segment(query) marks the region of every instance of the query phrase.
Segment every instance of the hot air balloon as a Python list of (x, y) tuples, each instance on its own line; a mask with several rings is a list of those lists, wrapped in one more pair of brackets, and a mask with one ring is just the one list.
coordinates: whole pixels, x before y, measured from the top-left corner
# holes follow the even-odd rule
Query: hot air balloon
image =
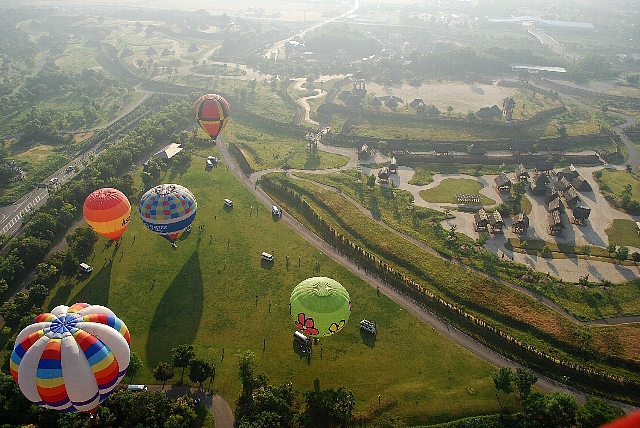
[(193, 221), (195, 217), (197, 209), (197, 201), (191, 191), (185, 187), (177, 184), (162, 184), (148, 190), (142, 197), (139, 206), (139, 213), (142, 220), (146, 227), (152, 231), (159, 234), (173, 243), (180, 235)]
[(39, 406), (65, 412), (82, 412), (93, 413), (100, 403), (107, 398), (124, 376), (128, 367), (130, 358), (130, 336), (126, 325), (109, 309), (103, 306), (84, 303), (77, 303), (69, 307), (62, 305), (54, 308), (51, 312), (38, 315), (31, 324), (22, 330), (17, 337), (10, 361), (10, 371), (25, 397)]
[(111, 240), (118, 240), (127, 228), (130, 219), (131, 207), (127, 197), (119, 190), (112, 188), (101, 188), (91, 193), (86, 199), (84, 203), (83, 210), (84, 218), (94, 231), (101, 235), (106, 237)]
[(332, 335), (342, 329), (350, 316), (352, 306), (348, 292), (339, 282), (327, 277), (312, 277), (301, 282), (293, 290), (290, 300), (290, 309), (291, 315), (298, 329), (308, 336), (319, 337)]
[(228, 102), (221, 96), (217, 94), (207, 94), (200, 97), (196, 102), (194, 108), (195, 117), (199, 125), (215, 140), (228, 121), (230, 110)]

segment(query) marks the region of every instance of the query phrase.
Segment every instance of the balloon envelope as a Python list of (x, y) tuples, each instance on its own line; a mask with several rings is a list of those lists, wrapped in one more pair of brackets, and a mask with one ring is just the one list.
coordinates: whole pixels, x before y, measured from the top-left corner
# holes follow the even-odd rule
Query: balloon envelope
[(337, 332), (344, 327), (350, 315), (352, 307), (348, 291), (338, 282), (328, 277), (312, 277), (301, 282), (294, 289), (290, 297), (291, 315), (298, 329), (309, 336), (315, 337), (328, 336)]
[(57, 305), (50, 313), (44, 313), (35, 318), (32, 324), (23, 329), (17, 337), (10, 361), (10, 371), (25, 397), (36, 404), (46, 408), (67, 412), (81, 411), (92, 412), (115, 388), (125, 374), (129, 364), (130, 354), (130, 338), (128, 328), (113, 312), (104, 306), (76, 303), (70, 307)]
[(142, 220), (146, 227), (152, 231), (159, 234), (172, 242), (176, 240), (179, 236), (193, 221), (195, 217), (197, 209), (197, 201), (191, 191), (185, 187), (177, 184), (162, 184), (148, 190), (142, 197), (139, 206), (139, 213)]
[(101, 188), (91, 193), (86, 199), (83, 206), (83, 213), (85, 219), (95, 232), (112, 240), (116, 240), (120, 238), (128, 226), (130, 218), (131, 208), (130, 204), (126, 196), (119, 190), (112, 188)]
[(222, 130), (228, 121), (230, 110), (228, 102), (221, 96), (217, 94), (207, 94), (200, 97), (196, 102), (194, 108), (195, 117), (199, 125), (200, 125), (214, 140)]

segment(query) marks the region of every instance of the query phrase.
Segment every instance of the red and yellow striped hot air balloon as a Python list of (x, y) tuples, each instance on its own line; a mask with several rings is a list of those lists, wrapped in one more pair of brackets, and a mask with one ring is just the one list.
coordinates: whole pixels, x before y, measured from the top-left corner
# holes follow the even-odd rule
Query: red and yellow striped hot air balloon
[(112, 188), (101, 188), (91, 193), (86, 199), (84, 203), (83, 210), (84, 217), (87, 222), (95, 232), (112, 240), (116, 240), (120, 238), (126, 229), (130, 220), (131, 206), (126, 196), (119, 190)]
[(109, 309), (103, 306), (84, 303), (77, 303), (69, 307), (63, 305), (55, 307), (50, 313), (42, 313), (34, 319), (33, 323), (22, 330), (17, 337), (10, 360), (10, 371), (25, 397), (34, 403), (42, 407), (64, 412), (79, 412), (94, 413), (99, 404), (109, 396), (126, 373), (130, 360), (130, 336), (127, 326)]
[(214, 141), (228, 121), (230, 110), (228, 102), (221, 96), (217, 94), (207, 94), (202, 96), (196, 101), (194, 109), (195, 118), (204, 131), (208, 133)]

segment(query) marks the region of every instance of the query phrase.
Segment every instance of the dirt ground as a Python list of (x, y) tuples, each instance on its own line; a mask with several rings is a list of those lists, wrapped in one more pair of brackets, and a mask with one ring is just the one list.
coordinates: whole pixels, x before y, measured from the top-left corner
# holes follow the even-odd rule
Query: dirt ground
[(501, 107), (503, 99), (514, 94), (517, 89), (477, 83), (471, 85), (458, 81), (443, 81), (429, 80), (417, 88), (407, 84), (399, 84), (388, 88), (372, 82), (366, 84), (366, 89), (377, 96), (396, 95), (408, 103), (419, 97), (428, 105), (433, 104), (440, 110), (441, 114), (447, 114), (447, 106), (453, 106), (454, 113), (461, 113), (466, 114), (469, 110), (476, 111), (483, 107), (490, 107), (494, 105)]

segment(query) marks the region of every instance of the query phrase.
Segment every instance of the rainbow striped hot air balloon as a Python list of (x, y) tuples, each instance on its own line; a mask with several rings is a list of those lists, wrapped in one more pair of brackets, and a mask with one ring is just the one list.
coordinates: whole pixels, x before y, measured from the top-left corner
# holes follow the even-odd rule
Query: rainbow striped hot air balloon
[(202, 128), (206, 132), (215, 140), (228, 121), (230, 110), (228, 102), (221, 96), (217, 94), (207, 94), (200, 97), (196, 102), (194, 108), (195, 117), (198, 123)]
[(10, 361), (10, 371), (25, 397), (39, 406), (65, 412), (73, 412), (78, 411), (92, 413), (102, 401), (106, 399), (124, 376), (128, 367), (130, 358), (130, 336), (126, 325), (109, 309), (103, 306), (84, 303), (77, 303), (71, 306), (57, 306), (49, 313), (44, 313), (35, 318), (32, 324), (23, 329), (17, 337)]
[(197, 207), (197, 202), (190, 190), (183, 186), (176, 184), (161, 184), (147, 191), (142, 197), (139, 206), (139, 213), (143, 222), (148, 229), (159, 234), (173, 243), (187, 227), (192, 223), (195, 218)]
[(130, 204), (126, 196), (119, 190), (112, 188), (101, 188), (91, 193), (86, 199), (83, 206), (83, 214), (85, 219), (95, 232), (112, 240), (116, 240), (120, 238), (128, 226), (130, 218), (131, 208)]
[(291, 315), (298, 329), (308, 336), (315, 337), (330, 336), (343, 328), (351, 314), (352, 306), (348, 292), (339, 282), (327, 277), (312, 277), (303, 281), (296, 286), (291, 294), (290, 303)]

